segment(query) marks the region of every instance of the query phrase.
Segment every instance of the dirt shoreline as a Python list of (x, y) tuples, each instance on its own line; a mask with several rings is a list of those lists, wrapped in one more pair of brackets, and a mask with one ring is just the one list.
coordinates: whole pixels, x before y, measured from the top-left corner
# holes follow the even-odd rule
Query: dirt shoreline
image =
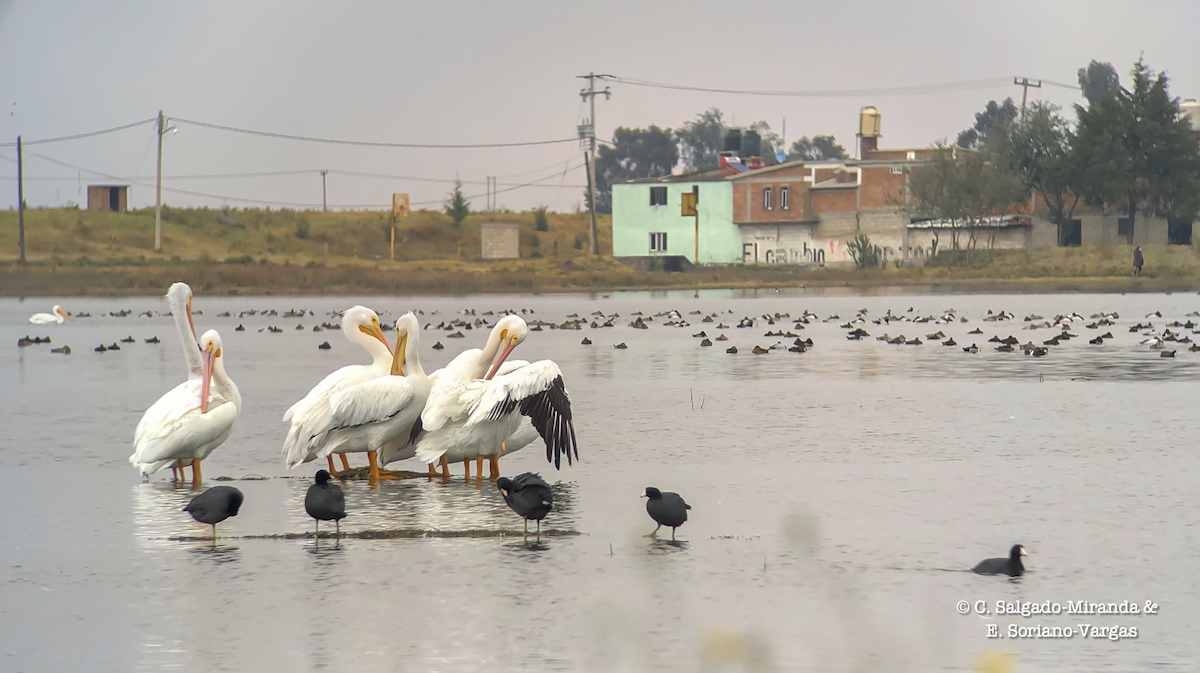
[(68, 296), (157, 296), (173, 281), (189, 282), (198, 293), (250, 296), (267, 295), (430, 295), (604, 293), (625, 291), (706, 290), (711, 289), (841, 291), (869, 293), (886, 289), (931, 293), (1183, 292), (1200, 290), (1200, 276), (1167, 274), (1160, 276), (987, 277), (980, 269), (914, 269), (862, 271), (852, 270), (745, 267), (705, 268), (686, 273), (645, 272), (616, 263), (566, 266), (542, 264), (505, 267), (451, 263), (414, 265), (315, 267), (310, 266), (199, 264), (139, 266), (19, 266), (11, 263), (0, 267), (0, 296), (15, 297)]

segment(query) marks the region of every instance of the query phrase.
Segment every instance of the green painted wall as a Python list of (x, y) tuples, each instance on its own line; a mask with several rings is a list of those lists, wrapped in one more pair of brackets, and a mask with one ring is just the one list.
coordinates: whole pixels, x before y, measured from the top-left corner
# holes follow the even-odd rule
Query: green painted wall
[[(651, 232), (667, 232), (667, 255), (683, 255), (695, 263), (695, 218), (681, 216), (681, 195), (698, 185), (700, 196), (700, 263), (732, 263), (741, 261), (742, 240), (740, 230), (732, 221), (732, 183), (723, 180), (715, 182), (651, 184), (613, 184), (613, 254), (617, 257), (647, 256), (651, 254), (649, 250)], [(668, 188), (667, 206), (650, 206), (650, 190), (652, 186)]]

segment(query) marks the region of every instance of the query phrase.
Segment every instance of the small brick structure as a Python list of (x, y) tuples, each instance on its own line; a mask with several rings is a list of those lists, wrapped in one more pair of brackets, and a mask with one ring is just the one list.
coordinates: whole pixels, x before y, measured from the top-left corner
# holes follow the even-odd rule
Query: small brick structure
[(481, 225), (481, 238), (482, 258), (487, 259), (513, 259), (521, 257), (519, 244), (520, 238), (519, 227), (516, 223), (488, 222)]
[(87, 189), (88, 200), (87, 205), (88, 210), (119, 212), (126, 212), (128, 208), (129, 185), (89, 185)]

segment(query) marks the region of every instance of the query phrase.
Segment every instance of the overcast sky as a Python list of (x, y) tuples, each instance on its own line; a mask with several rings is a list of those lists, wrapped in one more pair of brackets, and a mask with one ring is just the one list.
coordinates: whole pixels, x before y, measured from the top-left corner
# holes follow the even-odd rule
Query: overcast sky
[[(1054, 2), (624, 2), (353, 2), (253, 1), (191, 3), (0, 0), (0, 142), (70, 135), (151, 118), (162, 108), (168, 116), (275, 132), (345, 139), (454, 144), (570, 139), (587, 111), (578, 94), (587, 71), (665, 83), (759, 90), (828, 90), (878, 88), (1024, 76), (1075, 84), (1077, 69), (1092, 59), (1113, 62), (1124, 76), (1142, 51), (1151, 66), (1168, 71), (1176, 97), (1200, 97), (1199, 2)], [(444, 199), (448, 183), (353, 177), (338, 170), (444, 180), (463, 179), (468, 195), (483, 194), (485, 176), (499, 176), (501, 187), (544, 178), (542, 185), (499, 194), (498, 205), (520, 210), (542, 204), (566, 212), (581, 201), (582, 168), (579, 143), (498, 149), (380, 149), (313, 144), (233, 134), (182, 124), (164, 140), (164, 176), (312, 170), (304, 175), (164, 180), (164, 185), (194, 192), (277, 202), (321, 203), (320, 169), (327, 169), (330, 205), (386, 204), (392, 192), (409, 192), (414, 202)], [(832, 133), (852, 152), (858, 108), (873, 104), (883, 112), (883, 147), (924, 146), (966, 128), (989, 98), (1020, 97), (1020, 88), (1009, 85), (931, 95), (782, 98), (661, 90), (614, 83), (612, 100), (598, 103), (599, 134), (610, 138), (615, 126), (677, 126), (707, 107), (718, 107), (739, 124), (765, 119), (790, 142), (801, 135)], [(33, 206), (85, 200), (81, 185), (115, 181), (48, 163), (36, 154), (131, 181), (134, 206), (154, 204), (154, 127), (146, 125), (111, 135), (26, 148), (26, 200)], [(16, 204), (15, 164), (0, 158), (0, 208)], [(163, 191), (170, 205), (250, 205), (244, 202)], [(1077, 90), (1048, 87), (1030, 93), (1067, 107), (1078, 99)], [(0, 148), (0, 157), (14, 159), (16, 148)]]

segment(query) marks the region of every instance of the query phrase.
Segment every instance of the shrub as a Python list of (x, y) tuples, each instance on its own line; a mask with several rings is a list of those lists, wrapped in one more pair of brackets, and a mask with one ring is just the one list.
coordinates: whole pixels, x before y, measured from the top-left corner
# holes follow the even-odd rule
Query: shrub
[(545, 232), (549, 231), (548, 222), (546, 214), (547, 208), (545, 205), (534, 209), (535, 221), (535, 229), (538, 231)]
[(296, 224), (295, 237), (303, 240), (309, 238), (310, 224), (307, 219), (303, 218)]
[(534, 251), (536, 252), (531, 253), (530, 258), (533, 259), (542, 259), (543, 255), (539, 252)]
[(851, 241), (847, 242), (848, 251), (855, 263), (857, 268), (861, 269), (874, 268), (881, 266), (881, 248), (870, 241), (869, 237), (863, 234), (859, 234)]
[(247, 254), (242, 256), (225, 258), (224, 263), (227, 264), (237, 264), (246, 265), (253, 264), (254, 260), (252, 256)]
[(574, 249), (578, 250), (582, 250), (583, 246), (583, 241), (581, 236), (576, 235), (574, 239)]
[(540, 240), (537, 234), (533, 234), (530, 239), (530, 246), (536, 248), (540, 247)]

